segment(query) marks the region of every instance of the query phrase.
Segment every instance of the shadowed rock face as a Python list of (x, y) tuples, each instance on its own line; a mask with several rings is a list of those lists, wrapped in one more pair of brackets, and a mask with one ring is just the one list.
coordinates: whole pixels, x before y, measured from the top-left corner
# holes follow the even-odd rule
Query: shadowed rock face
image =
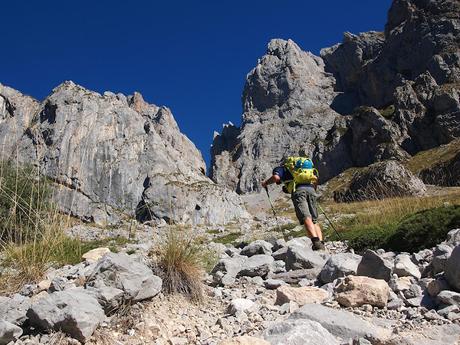
[(243, 94), (243, 111), (241, 128), (226, 124), (221, 134), (215, 135), (211, 152), (212, 156), (211, 177), (216, 182), (226, 185), (240, 193), (258, 190), (261, 179), (269, 175), (273, 166), (279, 164), (283, 156), (297, 154), (310, 156), (318, 166), (322, 183), (351, 166), (365, 166), (381, 160), (405, 158), (420, 151), (444, 144), (460, 136), (460, 3), (455, 0), (394, 0), (389, 13), (385, 32), (369, 32), (356, 35), (345, 33), (343, 43), (321, 50), (321, 58), (301, 50), (293, 41), (276, 39), (269, 43), (266, 55), (259, 59), (257, 66), (248, 74)]
[(394, 107), (390, 118), (401, 128), (402, 135), (399, 141), (402, 147), (411, 154), (421, 150), (428, 149), (450, 141), (460, 135), (460, 105), (459, 100), (460, 70), (460, 3), (455, 0), (440, 1), (402, 0), (394, 0), (388, 14), (388, 19), (384, 33), (371, 32), (358, 35), (345, 34), (343, 43), (322, 50), (321, 54), (326, 64), (326, 70), (333, 73), (338, 82), (336, 90), (342, 92), (341, 98), (348, 100), (346, 104), (373, 106), (380, 109)]
[[(6, 88), (0, 89), (2, 119), (0, 131), (8, 134), (9, 140), (4, 143), (3, 158), (15, 158), (16, 152), (20, 162), (38, 164), (43, 174), (55, 182), (57, 202), (63, 210), (81, 218), (98, 222), (115, 222), (121, 214), (136, 215), (141, 220), (164, 218), (169, 221), (195, 223), (225, 223), (236, 217), (245, 217), (246, 213), (237, 195), (217, 186), (205, 176), (205, 164), (200, 153), (189, 139), (181, 133), (169, 109), (147, 104), (138, 93), (128, 97), (107, 92), (102, 95), (85, 89), (71, 82), (66, 82), (54, 90), (41, 104)], [(171, 207), (178, 199), (187, 207), (177, 208)], [(175, 183), (180, 185), (171, 194), (169, 185)], [(17, 103), (14, 111), (9, 110)], [(16, 131), (10, 130), (15, 125)], [(148, 192), (154, 188), (155, 193)]]

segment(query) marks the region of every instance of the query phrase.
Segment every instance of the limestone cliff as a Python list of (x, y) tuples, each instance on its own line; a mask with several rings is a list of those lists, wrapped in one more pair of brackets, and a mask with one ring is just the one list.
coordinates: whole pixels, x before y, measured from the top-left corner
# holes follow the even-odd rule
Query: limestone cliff
[(56, 200), (61, 209), (86, 220), (113, 223), (123, 216), (137, 216), (138, 220), (164, 219), (168, 221), (198, 224), (208, 223), (213, 224), (226, 223), (234, 219), (248, 216), (241, 201), (235, 193), (218, 186), (205, 176), (205, 164), (200, 153), (189, 139), (181, 133), (169, 108), (147, 104), (139, 93), (129, 96), (107, 92), (102, 95), (88, 90), (71, 82), (66, 82), (59, 86), (41, 103), (4, 86), (0, 86), (0, 132), (2, 136), (2, 159), (16, 159), (22, 163), (31, 163), (39, 167), (42, 174), (54, 181)]

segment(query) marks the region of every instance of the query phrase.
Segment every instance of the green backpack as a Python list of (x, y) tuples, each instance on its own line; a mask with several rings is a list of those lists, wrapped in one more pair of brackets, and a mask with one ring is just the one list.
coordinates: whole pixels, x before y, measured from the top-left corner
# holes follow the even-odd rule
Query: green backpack
[(284, 182), (288, 193), (296, 192), (296, 185), (305, 184), (314, 184), (318, 182), (319, 176), (318, 170), (314, 168), (313, 163), (309, 158), (304, 157), (300, 157), (290, 156), (285, 160), (284, 167), (290, 172), (293, 177), (293, 180), (286, 181)]

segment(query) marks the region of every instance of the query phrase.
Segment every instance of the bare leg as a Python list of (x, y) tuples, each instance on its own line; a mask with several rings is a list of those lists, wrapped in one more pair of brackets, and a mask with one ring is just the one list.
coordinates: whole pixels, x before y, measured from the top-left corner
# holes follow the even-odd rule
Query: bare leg
[(307, 232), (307, 236), (310, 238), (315, 237), (319, 237), (319, 235), (320, 234), (322, 238), (321, 229), (319, 234), (317, 233), (317, 228), (310, 217), (306, 217), (308, 218), (305, 218), (304, 223)]
[(319, 224), (313, 224), (315, 225), (317, 237), (321, 240), (319, 241), (323, 241), (323, 236), (322, 231)]

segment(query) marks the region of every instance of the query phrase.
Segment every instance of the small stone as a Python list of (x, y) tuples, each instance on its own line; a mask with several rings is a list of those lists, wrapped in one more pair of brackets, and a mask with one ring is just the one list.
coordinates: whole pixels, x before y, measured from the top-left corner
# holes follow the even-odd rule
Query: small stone
[(111, 252), (109, 248), (104, 247), (100, 247), (91, 250), (87, 252), (82, 255), (82, 259), (86, 260), (88, 262), (96, 262), (106, 254)]
[(248, 299), (239, 298), (232, 300), (230, 304), (227, 309), (227, 312), (232, 315), (234, 315), (238, 312), (243, 312), (255, 309), (256, 305), (256, 304), (252, 301)]
[(304, 287), (293, 287), (286, 285), (279, 287), (276, 291), (276, 298), (275, 305), (282, 305), (290, 302), (294, 302), (301, 306), (312, 303), (321, 303), (330, 296), (325, 290), (315, 287), (306, 286)]
[(264, 282), (265, 288), (269, 289), (274, 290), (278, 288), (283, 285), (287, 285), (286, 284), (283, 280), (277, 279), (268, 279)]

